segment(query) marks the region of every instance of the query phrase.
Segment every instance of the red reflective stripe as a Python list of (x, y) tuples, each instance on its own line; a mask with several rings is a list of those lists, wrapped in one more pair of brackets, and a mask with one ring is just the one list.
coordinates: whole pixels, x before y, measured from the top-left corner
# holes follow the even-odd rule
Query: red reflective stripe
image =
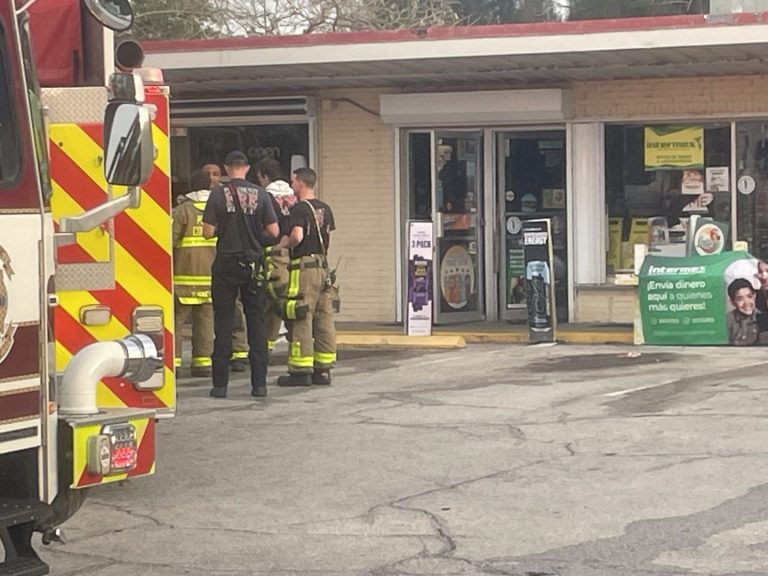
[[(171, 256), (125, 213), (122, 213), (115, 218), (115, 240), (131, 253), (149, 273), (170, 290), (171, 282)], [(57, 147), (52, 146), (52, 161), (56, 163), (56, 181), (65, 191), (77, 191), (76, 201), (86, 210), (104, 203), (107, 198), (106, 193), (68, 156)]]
[(170, 184), (169, 177), (155, 166), (152, 171), (148, 180), (143, 187), (146, 193), (166, 212), (170, 211), (171, 201)]
[(101, 148), (103, 148), (103, 128), (102, 124), (95, 123), (90, 123), (88, 124), (78, 124), (78, 127), (84, 132)]
[(148, 103), (153, 104), (157, 107), (157, 114), (153, 122), (165, 135), (169, 135), (169, 104), (168, 99), (162, 92), (160, 88), (152, 87), (146, 87), (145, 89)]
[[(51, 145), (51, 152), (52, 172), (55, 176), (54, 179), (85, 211), (104, 203), (107, 199), (107, 193), (85, 173), (76, 162), (61, 150), (59, 146)], [(75, 196), (69, 191), (77, 191)]]

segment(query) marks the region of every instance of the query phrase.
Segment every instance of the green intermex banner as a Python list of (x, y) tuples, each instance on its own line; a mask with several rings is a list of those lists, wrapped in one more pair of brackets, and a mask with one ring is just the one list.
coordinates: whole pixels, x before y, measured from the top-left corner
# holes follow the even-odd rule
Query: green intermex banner
[(729, 312), (727, 286), (732, 271), (741, 268), (733, 264), (743, 260), (755, 261), (747, 252), (727, 252), (716, 255), (679, 258), (651, 256), (646, 258), (641, 270), (639, 281), (640, 311), (645, 342), (649, 344), (682, 345), (708, 345), (729, 344), (729, 334), (727, 316)]

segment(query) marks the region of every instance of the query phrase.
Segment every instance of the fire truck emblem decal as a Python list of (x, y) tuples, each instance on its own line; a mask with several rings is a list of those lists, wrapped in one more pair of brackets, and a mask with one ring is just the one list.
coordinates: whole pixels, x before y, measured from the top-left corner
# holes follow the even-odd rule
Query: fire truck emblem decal
[(6, 276), (9, 283), (14, 273), (11, 265), (11, 261), (10, 257), (4, 248), (0, 247), (0, 351), (0, 364), (4, 361), (12, 349), (14, 342), (14, 336), (17, 328), (18, 327), (10, 322), (6, 323), (6, 318), (8, 310), (9, 302), (8, 290), (5, 282)]

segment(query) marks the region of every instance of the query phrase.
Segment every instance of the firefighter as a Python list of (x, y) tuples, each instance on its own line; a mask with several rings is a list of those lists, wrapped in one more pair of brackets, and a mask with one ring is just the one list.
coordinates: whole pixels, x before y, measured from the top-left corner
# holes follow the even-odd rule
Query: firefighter
[(193, 376), (210, 376), (212, 363), (211, 358), (213, 350), (213, 311), (211, 295), (211, 268), (215, 255), (215, 239), (207, 239), (203, 237), (202, 216), (210, 193), (211, 179), (207, 173), (201, 170), (193, 173), (190, 178), (191, 191), (183, 197), (183, 202), (173, 210), (173, 239), (175, 310), (175, 327), (176, 339), (175, 362), (177, 368), (182, 367), (182, 328), (191, 316), (192, 320), (192, 365), (191, 372)]
[(203, 233), (206, 238), (218, 236), (216, 257), (212, 269), (212, 290), (214, 310), (214, 341), (212, 387), (210, 395), (215, 398), (226, 398), (232, 351), (232, 332), (234, 317), (234, 303), (238, 293), (242, 299), (247, 323), (252, 394), (256, 397), (267, 396), (266, 383), (268, 356), (264, 325), (264, 309), (266, 297), (263, 278), (263, 251), (259, 239), (267, 235), (277, 237), (280, 232), (268, 192), (244, 179), (250, 168), (247, 156), (240, 151), (233, 151), (227, 155), (224, 165), (231, 181), (213, 188), (203, 216)]
[[(248, 358), (248, 347), (245, 326), (245, 319), (241, 301), (238, 297), (235, 302), (235, 319), (233, 333), (233, 349), (231, 366), (231, 370), (235, 372), (244, 372), (249, 363)], [(214, 163), (207, 163), (201, 169), (211, 177), (211, 189), (222, 181), (222, 173), (218, 164)]]
[(335, 228), (333, 213), (329, 205), (317, 199), (314, 190), (317, 178), (315, 172), (309, 168), (299, 168), (293, 172), (291, 185), (299, 200), (291, 210), (290, 223), (291, 231), (289, 236), (282, 239), (281, 246), (291, 248), (289, 295), (297, 295), (288, 356), (288, 374), (278, 378), (277, 384), (283, 386), (307, 386), (312, 384), (327, 385), (331, 383), (331, 371), (336, 361), (336, 339), (333, 315), (332, 290), (333, 280), (328, 265), (327, 253), (330, 242), (330, 234)]
[[(290, 254), (288, 248), (279, 247), (279, 239), (268, 239), (264, 242), (266, 261), (265, 275), (267, 280), (267, 305), (265, 315), (265, 328), (269, 352), (273, 351), (280, 332), (280, 328), (285, 314), (283, 310), (289, 281), (289, 267)], [(298, 199), (290, 185), (282, 179), (282, 168), (279, 162), (271, 158), (265, 158), (256, 165), (256, 175), (260, 185), (264, 187), (270, 194), (280, 229), (280, 238), (290, 235), (290, 210), (296, 203)], [(290, 321), (285, 326), (290, 330)]]

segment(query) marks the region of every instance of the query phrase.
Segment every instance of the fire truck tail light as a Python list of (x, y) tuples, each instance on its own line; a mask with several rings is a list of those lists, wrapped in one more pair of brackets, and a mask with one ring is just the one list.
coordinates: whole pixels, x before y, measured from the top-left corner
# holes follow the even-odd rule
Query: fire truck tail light
[(108, 324), (111, 319), (111, 309), (109, 306), (99, 305), (88, 305), (80, 308), (80, 322), (87, 326), (103, 326)]
[(137, 462), (137, 438), (135, 426), (129, 423), (123, 424), (113, 424), (103, 426), (100, 434), (89, 437), (87, 448), (87, 468), (89, 473), (101, 476), (125, 473), (135, 469)]

